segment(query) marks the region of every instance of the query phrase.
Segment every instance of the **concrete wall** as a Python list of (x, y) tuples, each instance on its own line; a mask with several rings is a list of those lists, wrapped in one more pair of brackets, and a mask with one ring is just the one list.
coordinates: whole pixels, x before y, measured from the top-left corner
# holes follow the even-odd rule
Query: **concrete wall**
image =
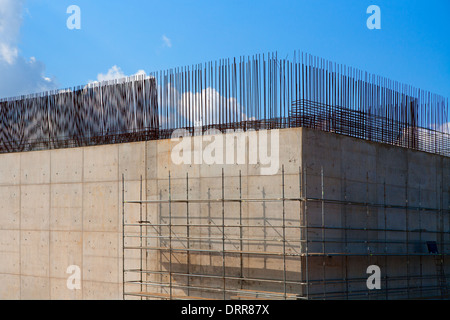
[[(282, 188), (281, 164), (285, 171), (285, 197), (298, 197), (300, 192), (299, 167), (306, 168), (307, 196), (321, 198), (321, 173), (323, 169), (325, 198), (404, 205), (407, 199), (410, 205), (449, 208), (450, 159), (307, 129), (298, 128), (280, 130), (280, 168), (274, 176), (261, 175), (261, 164), (224, 165), (190, 164), (176, 165), (172, 163), (171, 151), (176, 142), (168, 140), (0, 155), (0, 299), (122, 299), (122, 173), (125, 178), (125, 200), (136, 200), (140, 198), (142, 176), (142, 199), (167, 199), (169, 191), (169, 171), (171, 176), (170, 191), (173, 199), (186, 199), (186, 173), (189, 177), (189, 199), (213, 199), (222, 197), (222, 168), (225, 174), (225, 197), (239, 198), (239, 170), (242, 175), (241, 197), (246, 198), (280, 197)], [(341, 227), (392, 227), (429, 230), (450, 229), (448, 214), (443, 216), (400, 210), (370, 210), (326, 205), (325, 225)], [(283, 277), (283, 259), (279, 257), (266, 258), (247, 256), (243, 260), (231, 255), (226, 259), (227, 275), (255, 277)], [(280, 226), (281, 204), (243, 203), (241, 213), (248, 223)], [(375, 260), (336, 257), (325, 260), (327, 278), (341, 277), (349, 272), (353, 276), (367, 277), (365, 270), (367, 263), (383, 263)], [(126, 205), (126, 223), (133, 223), (143, 218), (154, 223), (168, 223), (168, 204), (149, 204), (144, 206)], [(203, 204), (190, 204), (190, 224), (219, 223), (222, 218), (222, 206)], [(189, 272), (222, 273), (222, 259), (216, 254), (191, 254)], [(194, 244), (202, 248), (220, 249), (222, 244), (209, 241), (206, 236), (220, 235), (217, 228), (203, 229), (190, 227), (190, 236), (204, 237)], [(168, 271), (168, 254), (149, 252), (143, 263), (145, 268), (160, 271)], [(287, 279), (305, 278), (305, 261), (296, 257), (286, 259)], [(286, 224), (297, 225), (303, 223), (303, 209), (298, 202), (285, 203)], [(280, 285), (264, 285), (258, 282), (229, 281), (226, 288), (281, 291)], [(68, 265), (81, 266), (82, 290), (69, 290), (65, 284), (69, 276), (66, 272)], [(427, 249), (421, 245), (430, 234), (409, 233), (408, 252), (422, 252)], [(269, 229), (244, 228), (244, 236), (272, 238), (279, 236), (280, 227)], [(307, 205), (308, 226), (322, 225), (321, 203)], [(171, 223), (186, 222), (186, 204), (171, 204)], [(245, 249), (280, 252), (280, 244), (265, 243), (245, 243)], [(139, 251), (126, 251), (125, 268), (139, 268), (141, 261)], [(322, 276), (323, 257), (309, 260), (309, 277)], [(172, 270), (186, 271), (187, 254), (172, 255)], [(239, 211), (238, 204), (226, 204), (227, 223), (236, 223)], [(420, 264), (424, 274), (435, 272), (434, 266), (423, 260), (409, 261), (411, 270)], [(389, 246), (371, 244), (371, 250), (387, 250), (393, 253), (404, 253), (405, 245)], [(399, 233), (387, 234), (378, 232), (368, 235), (373, 238), (403, 240)], [(192, 279), (191, 284), (217, 286), (217, 281)], [(403, 273), (404, 261), (400, 261), (397, 268), (389, 269), (390, 274)], [(328, 245), (327, 250), (337, 253), (343, 250), (342, 245)], [(169, 278), (149, 275), (147, 280), (168, 282)], [(140, 245), (138, 238), (127, 238), (126, 246)], [(291, 244), (287, 250), (300, 253), (305, 248)], [(328, 231), (327, 238), (342, 238), (344, 234)], [(297, 228), (287, 235), (294, 239), (302, 238)], [(348, 250), (356, 252), (365, 249), (364, 245), (352, 245)], [(186, 234), (186, 227), (171, 230), (181, 237)], [(288, 287), (289, 292), (303, 293), (304, 287)], [(161, 246), (157, 239), (148, 239), (147, 246)], [(321, 240), (321, 234), (311, 230), (307, 236)], [(156, 230), (148, 227), (143, 232), (154, 236)], [(227, 249), (236, 248), (236, 242), (227, 241)], [(369, 234), (346, 234), (358, 239)], [(172, 278), (173, 282), (184, 283), (186, 278)], [(247, 155), (255, 151), (251, 145), (245, 148)], [(310, 250), (320, 252), (321, 248), (311, 244)], [(231, 227), (227, 232), (229, 236), (238, 234)], [(343, 285), (326, 290), (343, 290)], [(181, 241), (172, 244), (182, 246), (186, 245)], [(167, 234), (163, 226), (157, 231)], [(179, 290), (178, 294), (187, 294), (186, 290)]]
[[(144, 171), (144, 144), (128, 144), (9, 154), (0, 155), (0, 299), (121, 299), (122, 268), (121, 249), (121, 172), (127, 173), (131, 189), (134, 179), (138, 179)], [(81, 268), (82, 290), (68, 290), (66, 283), (70, 274), (66, 273), (69, 265), (77, 265)]]
[[(246, 152), (245, 164), (210, 165), (206, 164), (174, 164), (171, 160), (171, 151), (178, 142), (167, 140), (158, 142), (154, 151), (148, 150), (149, 154), (158, 154), (157, 166), (148, 173), (147, 200), (167, 200), (169, 193), (169, 171), (171, 199), (186, 199), (187, 186), (189, 199), (222, 199), (222, 183), (225, 198), (229, 199), (248, 198), (278, 198), (282, 196), (282, 164), (285, 172), (285, 197), (299, 197), (299, 185), (298, 174), (301, 163), (302, 130), (284, 130), (279, 132), (280, 152), (279, 168), (274, 175), (261, 175), (262, 164), (251, 164), (248, 156), (258, 152), (258, 148), (249, 142), (245, 147), (238, 150)], [(187, 265), (188, 256), (185, 252), (174, 252), (171, 257), (167, 252), (150, 251), (146, 266), (154, 271), (205, 274), (218, 278), (207, 278), (189, 277), (189, 285), (202, 287), (217, 288), (217, 292), (211, 291), (207, 293), (198, 290), (174, 289), (172, 294), (223, 299), (223, 294), (220, 289), (223, 285), (223, 262), (226, 267), (226, 276), (233, 277), (275, 279), (283, 279), (283, 258), (279, 256), (250, 255), (226, 254), (225, 263), (221, 254), (222, 246), (222, 202), (189, 204), (189, 224), (194, 225), (189, 228), (190, 236), (198, 239), (190, 240), (189, 248), (217, 251), (213, 253), (203, 252), (193, 252), (189, 253), (190, 265)], [(238, 240), (240, 230), (236, 227), (226, 227), (225, 249), (233, 251), (281, 252), (282, 241), (272, 241), (282, 233), (282, 202), (253, 202), (242, 204), (241, 212), (244, 226), (242, 237), (265, 239), (257, 242), (244, 241), (242, 249)], [(168, 204), (152, 204), (147, 206), (147, 215), (146, 219), (158, 224), (187, 224), (186, 203), (173, 203), (169, 211)], [(283, 285), (279, 283), (252, 281), (226, 280), (226, 290), (248, 289), (283, 292)], [(224, 221), (226, 225), (238, 226), (240, 210), (238, 202), (227, 202), (224, 206)], [(187, 227), (172, 227), (172, 247), (185, 249), (188, 245), (184, 238), (187, 233)], [(288, 257), (286, 262), (287, 276), (297, 279), (300, 275), (301, 265), (299, 258)], [(299, 203), (287, 204), (285, 221), (299, 225)], [(149, 275), (148, 280), (170, 284), (167, 275)], [(149, 234), (169, 237), (168, 227), (162, 227), (157, 230), (149, 230)], [(188, 285), (187, 276), (173, 276), (172, 283), (178, 285)], [(168, 246), (169, 239), (149, 241), (149, 246), (158, 247)], [(151, 291), (168, 294), (169, 288), (148, 287)], [(290, 238), (299, 240), (299, 230), (291, 229)], [(193, 137), (192, 152), (196, 151), (197, 141), (202, 137)], [(295, 247), (291, 247), (287, 250), (299, 253), (300, 247), (298, 242)], [(238, 294), (226, 293), (227, 300)], [(252, 228), (247, 225), (260, 225), (262, 228)], [(211, 225), (207, 229), (197, 225)], [(186, 181), (187, 174), (189, 179), (189, 186)], [(222, 182), (222, 169), (225, 177)], [(242, 177), (239, 181), (239, 171)]]
[[(379, 206), (325, 204), (324, 214), (322, 215), (321, 202), (309, 206), (308, 225), (344, 228), (357, 228), (398, 230), (389, 232), (379, 231), (335, 231), (331, 229), (324, 232), (325, 238), (329, 240), (346, 238), (350, 241), (355, 240), (360, 243), (327, 243), (324, 251), (332, 255), (328, 258), (310, 259), (310, 278), (323, 278), (323, 264), (327, 265), (325, 277), (342, 279), (350, 276), (367, 278), (366, 267), (373, 264), (380, 266), (383, 278), (388, 277), (383, 283), (382, 289), (392, 289), (389, 298), (412, 298), (422, 296), (440, 296), (440, 290), (420, 291), (420, 287), (434, 286), (438, 285), (434, 260), (428, 253), (426, 241), (437, 241), (439, 252), (448, 254), (450, 223), (449, 217), (450, 201), (450, 158), (405, 149), (312, 130), (303, 130), (303, 144), (302, 161), (307, 170), (307, 197), (321, 198), (323, 192), (324, 198), (374, 204)], [(323, 287), (317, 286), (315, 293), (349, 290), (367, 292), (365, 281), (357, 281), (347, 284)], [(321, 231), (315, 232), (311, 230), (308, 238), (319, 242), (310, 246), (310, 252), (322, 252)], [(450, 272), (448, 258), (444, 257), (446, 273)], [(365, 252), (372, 254), (359, 257), (357, 255)], [(351, 255), (340, 257), (338, 253), (348, 253)], [(407, 288), (419, 288), (408, 293)], [(393, 278), (398, 276), (405, 276), (403, 280)], [(420, 207), (434, 210), (416, 210)], [(379, 298), (386, 298), (384, 292)], [(322, 170), (324, 180), (322, 189)], [(395, 293), (395, 288), (402, 288)]]

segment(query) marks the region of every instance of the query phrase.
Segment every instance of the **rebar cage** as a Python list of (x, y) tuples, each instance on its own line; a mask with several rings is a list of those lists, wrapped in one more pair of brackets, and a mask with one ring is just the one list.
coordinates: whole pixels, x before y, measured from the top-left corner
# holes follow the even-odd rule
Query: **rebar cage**
[(143, 75), (68, 89), (0, 100), (0, 152), (13, 152), (117, 143), (169, 138), (174, 129), (185, 128), (191, 131), (195, 127), (226, 129), (267, 129), (306, 126), (376, 141), (449, 156), (450, 118), (447, 99), (439, 95), (301, 52), (294, 52), (292, 59), (279, 59), (277, 53), (273, 53), (215, 61), (150, 73), (147, 77)]

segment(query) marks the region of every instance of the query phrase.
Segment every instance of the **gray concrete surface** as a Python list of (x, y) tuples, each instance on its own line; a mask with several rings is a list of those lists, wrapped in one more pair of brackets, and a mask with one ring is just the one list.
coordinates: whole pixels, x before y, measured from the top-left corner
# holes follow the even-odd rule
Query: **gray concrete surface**
[[(281, 165), (285, 165), (285, 197), (299, 197), (299, 167), (306, 168), (307, 197), (321, 198), (321, 172), (324, 172), (324, 196), (329, 199), (428, 207), (448, 210), (450, 206), (450, 158), (433, 155), (302, 128), (280, 130), (279, 171), (273, 176), (261, 176), (261, 164), (196, 165), (192, 164), (175, 165), (170, 158), (175, 142), (167, 140), (0, 155), (0, 299), (122, 299), (122, 173), (125, 178), (125, 200), (139, 200), (141, 175), (143, 180), (143, 199), (167, 199), (169, 170), (171, 175), (171, 191), (173, 199), (186, 197), (186, 174), (189, 174), (189, 198), (194, 199), (221, 198), (221, 169), (225, 172), (225, 195), (235, 198), (239, 196), (238, 180), (239, 170), (242, 174), (242, 197), (281, 197)], [(420, 212), (414, 210), (353, 208), (348, 206), (326, 204), (325, 209), (325, 225), (336, 227), (402, 228), (406, 230), (449, 231), (450, 223), (448, 213)], [(415, 275), (436, 273), (432, 261), (426, 257), (365, 257), (310, 258), (308, 262), (309, 278), (322, 277), (325, 263), (327, 278), (341, 278), (345, 275), (367, 277), (365, 270), (369, 262), (383, 264), (389, 259), (389, 270), (382, 270), (390, 275), (405, 274)], [(449, 234), (442, 239), (428, 232), (408, 232), (409, 245), (371, 243), (371, 253), (426, 253), (425, 240), (448, 243), (440, 248), (448, 252)], [(283, 269), (280, 258), (265, 258), (248, 256), (243, 260), (244, 276), (261, 277), (281, 277)], [(254, 223), (280, 223), (280, 204), (245, 203), (242, 207), (243, 216)], [(190, 204), (190, 223), (218, 222), (221, 218), (221, 205)], [(365, 238), (406, 242), (405, 233), (374, 232), (361, 234), (326, 231), (326, 239)], [(212, 254), (192, 255), (190, 271), (221, 273), (222, 259)], [(145, 218), (156, 223), (167, 222), (167, 205), (147, 204), (144, 209)], [(286, 265), (287, 277), (294, 279), (305, 278), (305, 260), (289, 258)], [(81, 290), (68, 290), (66, 283), (69, 275), (66, 271), (70, 264), (81, 268)], [(144, 265), (152, 270), (167, 270), (167, 255), (150, 253)], [(308, 226), (322, 226), (321, 204), (310, 203), (307, 210)], [(342, 245), (329, 243), (326, 248), (329, 253), (368, 251), (365, 244)], [(300, 225), (302, 209), (297, 202), (286, 205), (286, 222)], [(202, 247), (219, 248), (222, 243), (212, 243), (205, 238), (218, 231), (191, 228), (189, 234), (206, 237), (196, 245)], [(248, 228), (244, 230), (244, 236), (274, 238), (278, 228), (267, 232)], [(240, 275), (240, 260), (234, 256), (227, 259), (228, 275)], [(280, 252), (280, 246), (268, 243), (244, 244), (250, 249)], [(134, 267), (140, 264), (139, 252), (126, 251), (125, 267)], [(172, 213), (174, 221), (185, 221), (185, 206), (174, 203)], [(137, 206), (126, 206), (126, 222), (138, 221), (140, 212)], [(227, 222), (236, 223), (238, 208), (235, 204), (226, 204)], [(263, 286), (259, 283), (247, 283), (245, 288), (279, 292), (280, 285)], [(186, 269), (186, 254), (179, 254), (173, 268)], [(307, 237), (320, 241), (322, 232), (310, 229)], [(321, 242), (309, 244), (309, 252), (322, 252)], [(346, 290), (343, 285), (329, 285), (325, 292)], [(385, 285), (398, 286), (418, 284), (420, 280), (414, 279), (407, 283), (393, 283)], [(305, 247), (287, 246), (291, 252), (304, 252)], [(217, 285), (215, 281), (196, 280), (198, 285)], [(289, 237), (300, 239), (299, 230), (294, 228)], [(242, 283), (228, 282), (229, 287), (242, 288)], [(148, 280), (168, 281), (167, 277), (152, 277)], [(350, 290), (365, 290), (359, 285), (350, 285)], [(186, 228), (178, 228), (177, 234), (184, 235)], [(303, 289), (293, 287), (287, 289), (299, 293)], [(253, 147), (247, 147), (246, 154), (254, 152)], [(161, 245), (157, 242), (149, 240), (148, 245)], [(237, 244), (231, 241), (227, 245), (230, 249)], [(315, 290), (319, 293), (325, 290), (319, 286)], [(136, 240), (128, 240), (127, 244), (136, 244)], [(173, 278), (181, 283), (186, 280)]]

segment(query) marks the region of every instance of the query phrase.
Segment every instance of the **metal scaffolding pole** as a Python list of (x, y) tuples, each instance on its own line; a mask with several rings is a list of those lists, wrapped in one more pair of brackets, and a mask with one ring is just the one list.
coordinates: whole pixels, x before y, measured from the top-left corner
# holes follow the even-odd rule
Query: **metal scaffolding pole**
[[(190, 248), (190, 230), (189, 209), (189, 175), (190, 174), (186, 173), (186, 235), (187, 249), (189, 250)], [(190, 270), (190, 255), (191, 251), (187, 251), (187, 273), (189, 276)], [(190, 278), (188, 275), (187, 280), (187, 288), (188, 286), (187, 293), (188, 297), (190, 294)]]

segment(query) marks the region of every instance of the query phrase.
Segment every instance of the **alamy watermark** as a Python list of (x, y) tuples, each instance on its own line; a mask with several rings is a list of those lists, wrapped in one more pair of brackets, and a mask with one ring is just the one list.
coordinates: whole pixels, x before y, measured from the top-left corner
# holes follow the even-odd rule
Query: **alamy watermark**
[(81, 29), (81, 10), (79, 6), (75, 5), (71, 5), (67, 8), (66, 12), (67, 14), (71, 14), (68, 18), (66, 22), (66, 25), (69, 30), (77, 29), (77, 30)]
[(171, 151), (171, 159), (174, 164), (179, 165), (183, 164), (230, 165), (242, 165), (247, 164), (259, 166), (261, 175), (275, 175), (279, 169), (279, 130), (262, 130), (258, 131), (252, 130), (245, 131), (239, 130), (228, 130), (224, 133), (217, 129), (209, 129), (203, 132), (201, 126), (195, 126), (193, 135), (188, 131), (184, 129), (178, 129), (174, 131), (171, 137), (172, 141), (177, 142)]
[(381, 270), (379, 266), (375, 265), (369, 265), (366, 271), (367, 274), (371, 274), (368, 278), (366, 282), (367, 287), (369, 290), (373, 290), (377, 289), (377, 290), (381, 289)]
[(68, 289), (71, 290), (80, 290), (81, 288), (81, 270), (79, 266), (75, 265), (69, 265), (66, 270), (66, 273), (71, 275), (67, 278), (66, 284)]
[(375, 5), (371, 5), (367, 8), (366, 12), (367, 14), (371, 14), (367, 20), (366, 24), (368, 29), (372, 30), (377, 29), (381, 29), (381, 10), (379, 6)]

